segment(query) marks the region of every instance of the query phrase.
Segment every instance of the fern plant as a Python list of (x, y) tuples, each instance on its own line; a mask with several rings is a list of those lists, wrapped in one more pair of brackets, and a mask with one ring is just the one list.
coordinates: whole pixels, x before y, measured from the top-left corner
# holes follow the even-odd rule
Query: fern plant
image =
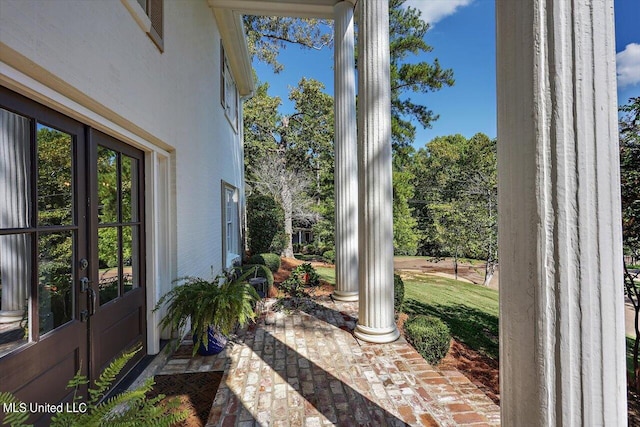
[[(75, 389), (73, 400), (74, 407), (84, 409), (77, 412), (60, 412), (54, 415), (51, 420), (51, 427), (93, 427), (138, 426), (165, 426), (169, 427), (187, 418), (189, 414), (186, 410), (177, 410), (180, 403), (178, 399), (172, 399), (167, 402), (161, 402), (166, 397), (161, 394), (154, 398), (148, 400), (147, 395), (152, 389), (155, 383), (153, 377), (148, 378), (141, 386), (133, 390), (129, 390), (107, 399), (104, 398), (120, 372), (128, 362), (143, 346), (138, 345), (113, 361), (101, 374), (95, 382), (93, 387), (88, 389), (88, 400), (79, 394), (79, 388), (89, 384), (87, 377), (78, 373), (67, 383), (67, 388)], [(8, 425), (12, 427), (28, 427), (27, 421), (30, 414), (26, 411), (14, 411), (5, 414), (2, 425)], [(16, 408), (29, 407), (10, 393), (2, 392), (0, 396), (0, 405), (12, 405)]]
[(195, 338), (193, 354), (195, 355), (200, 345), (208, 346), (209, 337), (208, 331), (211, 326), (224, 335), (229, 335), (238, 323), (242, 326), (257, 317), (254, 308), (256, 302), (260, 298), (256, 291), (248, 282), (248, 278), (253, 275), (253, 269), (240, 275), (241, 269), (234, 269), (228, 274), (217, 275), (212, 281), (194, 277), (186, 277), (177, 280), (183, 284), (175, 287), (161, 297), (153, 311), (156, 311), (166, 305), (167, 311), (160, 323), (160, 327), (166, 327), (183, 332), (190, 318), (191, 328)]

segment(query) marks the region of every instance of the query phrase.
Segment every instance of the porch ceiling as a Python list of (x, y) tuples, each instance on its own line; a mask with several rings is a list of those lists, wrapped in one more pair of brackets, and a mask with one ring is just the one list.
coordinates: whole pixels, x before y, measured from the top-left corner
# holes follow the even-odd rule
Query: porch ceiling
[[(229, 9), (242, 14), (252, 15), (281, 16), (309, 18), (316, 18), (333, 19), (333, 13), (334, 5), (342, 0), (209, 0), (210, 5), (214, 8)], [(354, 4), (356, 0), (346, 0)]]

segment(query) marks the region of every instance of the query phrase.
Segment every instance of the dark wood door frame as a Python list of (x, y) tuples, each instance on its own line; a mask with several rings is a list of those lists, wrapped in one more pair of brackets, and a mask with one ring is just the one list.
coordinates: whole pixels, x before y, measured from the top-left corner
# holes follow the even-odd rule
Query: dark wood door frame
[[(0, 358), (0, 391), (11, 391), (18, 399), (28, 402), (44, 403), (70, 401), (74, 391), (66, 388), (67, 383), (77, 372), (88, 375), (87, 325), (81, 318), (81, 314), (86, 308), (86, 300), (78, 285), (78, 278), (81, 273), (78, 260), (88, 257), (86, 226), (86, 182), (80, 178), (86, 174), (86, 128), (83, 124), (0, 86), (0, 107), (30, 120), (31, 167), (30, 176), (31, 227), (20, 230), (31, 236), (31, 272), (29, 293), (30, 297), (30, 316), (29, 333), (31, 340)], [(47, 126), (71, 136), (72, 175), (73, 189), (72, 195), (73, 219), (71, 225), (57, 226), (42, 226), (38, 225), (37, 210), (37, 124)], [(41, 336), (39, 331), (38, 274), (38, 239), (42, 234), (68, 231), (72, 234), (71, 275), (71, 284), (73, 303), (73, 313), (70, 320)], [(46, 425), (51, 414), (35, 414), (28, 421), (41, 425)], [(12, 230), (0, 230), (0, 234), (12, 233)]]
[[(124, 350), (138, 342), (142, 342), (143, 348), (123, 371), (122, 376), (146, 354), (146, 308), (144, 196), (144, 153), (113, 138), (8, 89), (0, 86), (0, 108), (29, 119), (31, 124), (31, 185), (33, 211), (37, 212), (36, 187), (36, 123), (46, 125), (72, 136), (73, 221), (71, 226), (51, 226), (41, 230), (34, 212), (31, 227), (17, 232), (32, 234), (31, 265), (30, 310), (36, 330), (30, 332), (34, 339), (0, 357), (0, 391), (14, 392), (17, 398), (26, 402), (51, 403), (70, 401), (74, 391), (65, 388), (67, 382), (79, 371), (93, 381), (110, 361)], [(98, 251), (97, 246), (98, 226), (96, 152), (99, 145), (109, 147), (137, 161), (138, 168), (135, 182), (138, 198), (138, 220), (126, 222), (126, 226), (136, 227), (139, 246), (139, 268), (138, 287), (102, 307), (93, 304), (93, 295), (98, 294)], [(65, 231), (72, 230), (73, 248), (71, 273), (74, 305), (72, 319), (42, 336), (38, 337), (38, 260), (37, 241), (40, 232)], [(31, 417), (30, 422), (46, 425), (49, 416)], [(80, 280), (87, 277), (91, 289), (83, 291)], [(16, 234), (16, 229), (0, 230), (0, 234)], [(86, 259), (88, 264), (83, 266), (80, 259)], [(105, 333), (108, 339), (102, 339)]]
[[(97, 297), (92, 307), (93, 312), (89, 318), (90, 378), (95, 379), (106, 366), (125, 349), (128, 349), (140, 343), (142, 348), (120, 373), (120, 379), (146, 355), (147, 344), (146, 315), (146, 288), (144, 222), (144, 153), (95, 129), (90, 129), (89, 159), (90, 171), (89, 177), (91, 200), (96, 201), (91, 205), (89, 224), (89, 245), (92, 249), (91, 262), (95, 267), (92, 272), (91, 280), (93, 291)], [(139, 272), (138, 282), (140, 286), (126, 293), (122, 290), (123, 284), (119, 283), (121, 296), (103, 305), (100, 300), (100, 290), (98, 242), (98, 230), (101, 226), (98, 221), (98, 207), (99, 201), (98, 190), (99, 182), (97, 166), (98, 147), (104, 147), (124, 156), (137, 160), (137, 175), (134, 180), (137, 197), (137, 219), (129, 221), (118, 220), (113, 226), (124, 227), (132, 226), (137, 229), (139, 247), (138, 262)], [(120, 258), (118, 268), (120, 274), (123, 270), (124, 260)], [(122, 243), (121, 233), (118, 242)]]

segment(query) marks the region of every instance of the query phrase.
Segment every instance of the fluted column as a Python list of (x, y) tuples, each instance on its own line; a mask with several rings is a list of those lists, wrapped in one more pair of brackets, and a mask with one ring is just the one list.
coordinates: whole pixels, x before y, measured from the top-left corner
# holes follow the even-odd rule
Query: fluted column
[(358, 211), (357, 139), (356, 132), (357, 125), (355, 101), (356, 97), (354, 41), (353, 4), (348, 1), (341, 1), (334, 6), (335, 21), (334, 26), (334, 85), (335, 147), (335, 210), (336, 287), (333, 295), (335, 299), (345, 301), (356, 301), (358, 297)]
[(359, 96), (358, 118), (359, 236), (359, 318), (355, 336), (368, 342), (384, 343), (396, 340), (399, 336), (394, 317), (393, 259), (392, 172), (390, 66), (388, 0), (362, 0), (358, 2), (359, 34), (358, 92)]
[[(29, 120), (13, 113), (0, 109), (0, 229), (28, 227), (30, 212), (30, 197), (29, 177), (30, 151)], [(30, 280), (30, 263), (29, 236), (25, 234), (11, 234), (9, 235), (0, 235), (0, 278), (2, 286), (2, 291), (0, 315), (0, 323), (8, 323), (23, 320), (27, 303)]]
[(613, 0), (569, 1), (564, 0), (497, 0), (498, 143), (500, 298), (500, 368), (502, 426), (626, 426), (624, 315), (615, 53), (613, 22)]

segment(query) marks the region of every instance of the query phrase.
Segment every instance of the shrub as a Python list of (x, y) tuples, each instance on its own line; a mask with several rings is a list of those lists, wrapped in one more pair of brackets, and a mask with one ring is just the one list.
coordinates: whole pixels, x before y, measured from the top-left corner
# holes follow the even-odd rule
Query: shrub
[(248, 244), (250, 252), (254, 254), (267, 253), (281, 253), (285, 246), (288, 238), (284, 232), (284, 211), (272, 197), (259, 194), (253, 194), (247, 198), (247, 214)]
[(274, 277), (272, 272), (267, 268), (263, 268), (263, 264), (246, 264), (242, 266), (242, 272), (244, 273), (250, 270), (253, 272), (248, 278), (252, 278), (254, 277), (256, 266), (257, 268), (257, 273), (256, 277), (262, 277), (267, 279), (267, 283), (269, 287), (273, 286), (274, 281)]
[(402, 278), (398, 274), (394, 274), (394, 310), (397, 317), (402, 311), (402, 307), (404, 299), (404, 292), (405, 294), (404, 284)]
[[(316, 286), (320, 285), (320, 279), (318, 274), (313, 266), (309, 263), (304, 263), (297, 267), (292, 271), (292, 275), (295, 275), (301, 279), (303, 285)], [(305, 281), (304, 277), (305, 273), (307, 276)]]
[[(85, 411), (66, 411), (58, 412), (52, 417), (49, 425), (56, 427), (69, 426), (103, 426), (142, 425), (167, 426), (180, 425), (182, 421), (187, 419), (189, 415), (188, 411), (179, 409), (180, 403), (178, 398), (172, 398), (162, 403), (166, 395), (160, 394), (152, 399), (147, 396), (152, 390), (155, 383), (153, 377), (149, 377), (143, 384), (133, 390), (125, 391), (110, 398), (105, 399), (112, 384), (131, 358), (143, 348), (140, 344), (134, 348), (127, 351), (109, 364), (95, 381), (90, 383), (86, 376), (80, 374), (80, 370), (68, 383), (67, 388), (74, 389), (73, 400), (66, 405), (73, 404), (75, 409), (84, 404)], [(0, 418), (1, 425), (25, 426), (31, 412), (25, 411), (14, 411), (3, 414), (4, 418)], [(3, 407), (11, 405), (29, 407), (26, 403), (21, 402), (13, 394), (6, 392), (0, 392), (0, 403)], [(86, 398), (80, 392), (80, 388), (88, 386)]]
[(335, 251), (333, 250), (327, 250), (329, 251), (325, 251), (322, 256), (328, 263), (334, 264), (335, 262)]
[(451, 336), (448, 327), (439, 319), (435, 317), (423, 315), (418, 315), (407, 320), (404, 324), (405, 335), (407, 339), (422, 356), (426, 361), (432, 365), (437, 365), (447, 353), (450, 345)]
[(305, 286), (318, 286), (320, 283), (319, 275), (310, 263), (304, 263), (293, 269), (289, 278), (280, 285), (280, 289), (293, 298), (300, 298), (306, 296), (304, 290)]
[(279, 255), (272, 253), (263, 253), (254, 255), (249, 258), (249, 264), (258, 264), (267, 266), (272, 272), (277, 272), (281, 265), (281, 260)]
[(304, 285), (298, 277), (292, 275), (283, 282), (279, 286), (281, 290), (292, 298), (301, 298), (306, 296), (306, 293), (304, 291)]

